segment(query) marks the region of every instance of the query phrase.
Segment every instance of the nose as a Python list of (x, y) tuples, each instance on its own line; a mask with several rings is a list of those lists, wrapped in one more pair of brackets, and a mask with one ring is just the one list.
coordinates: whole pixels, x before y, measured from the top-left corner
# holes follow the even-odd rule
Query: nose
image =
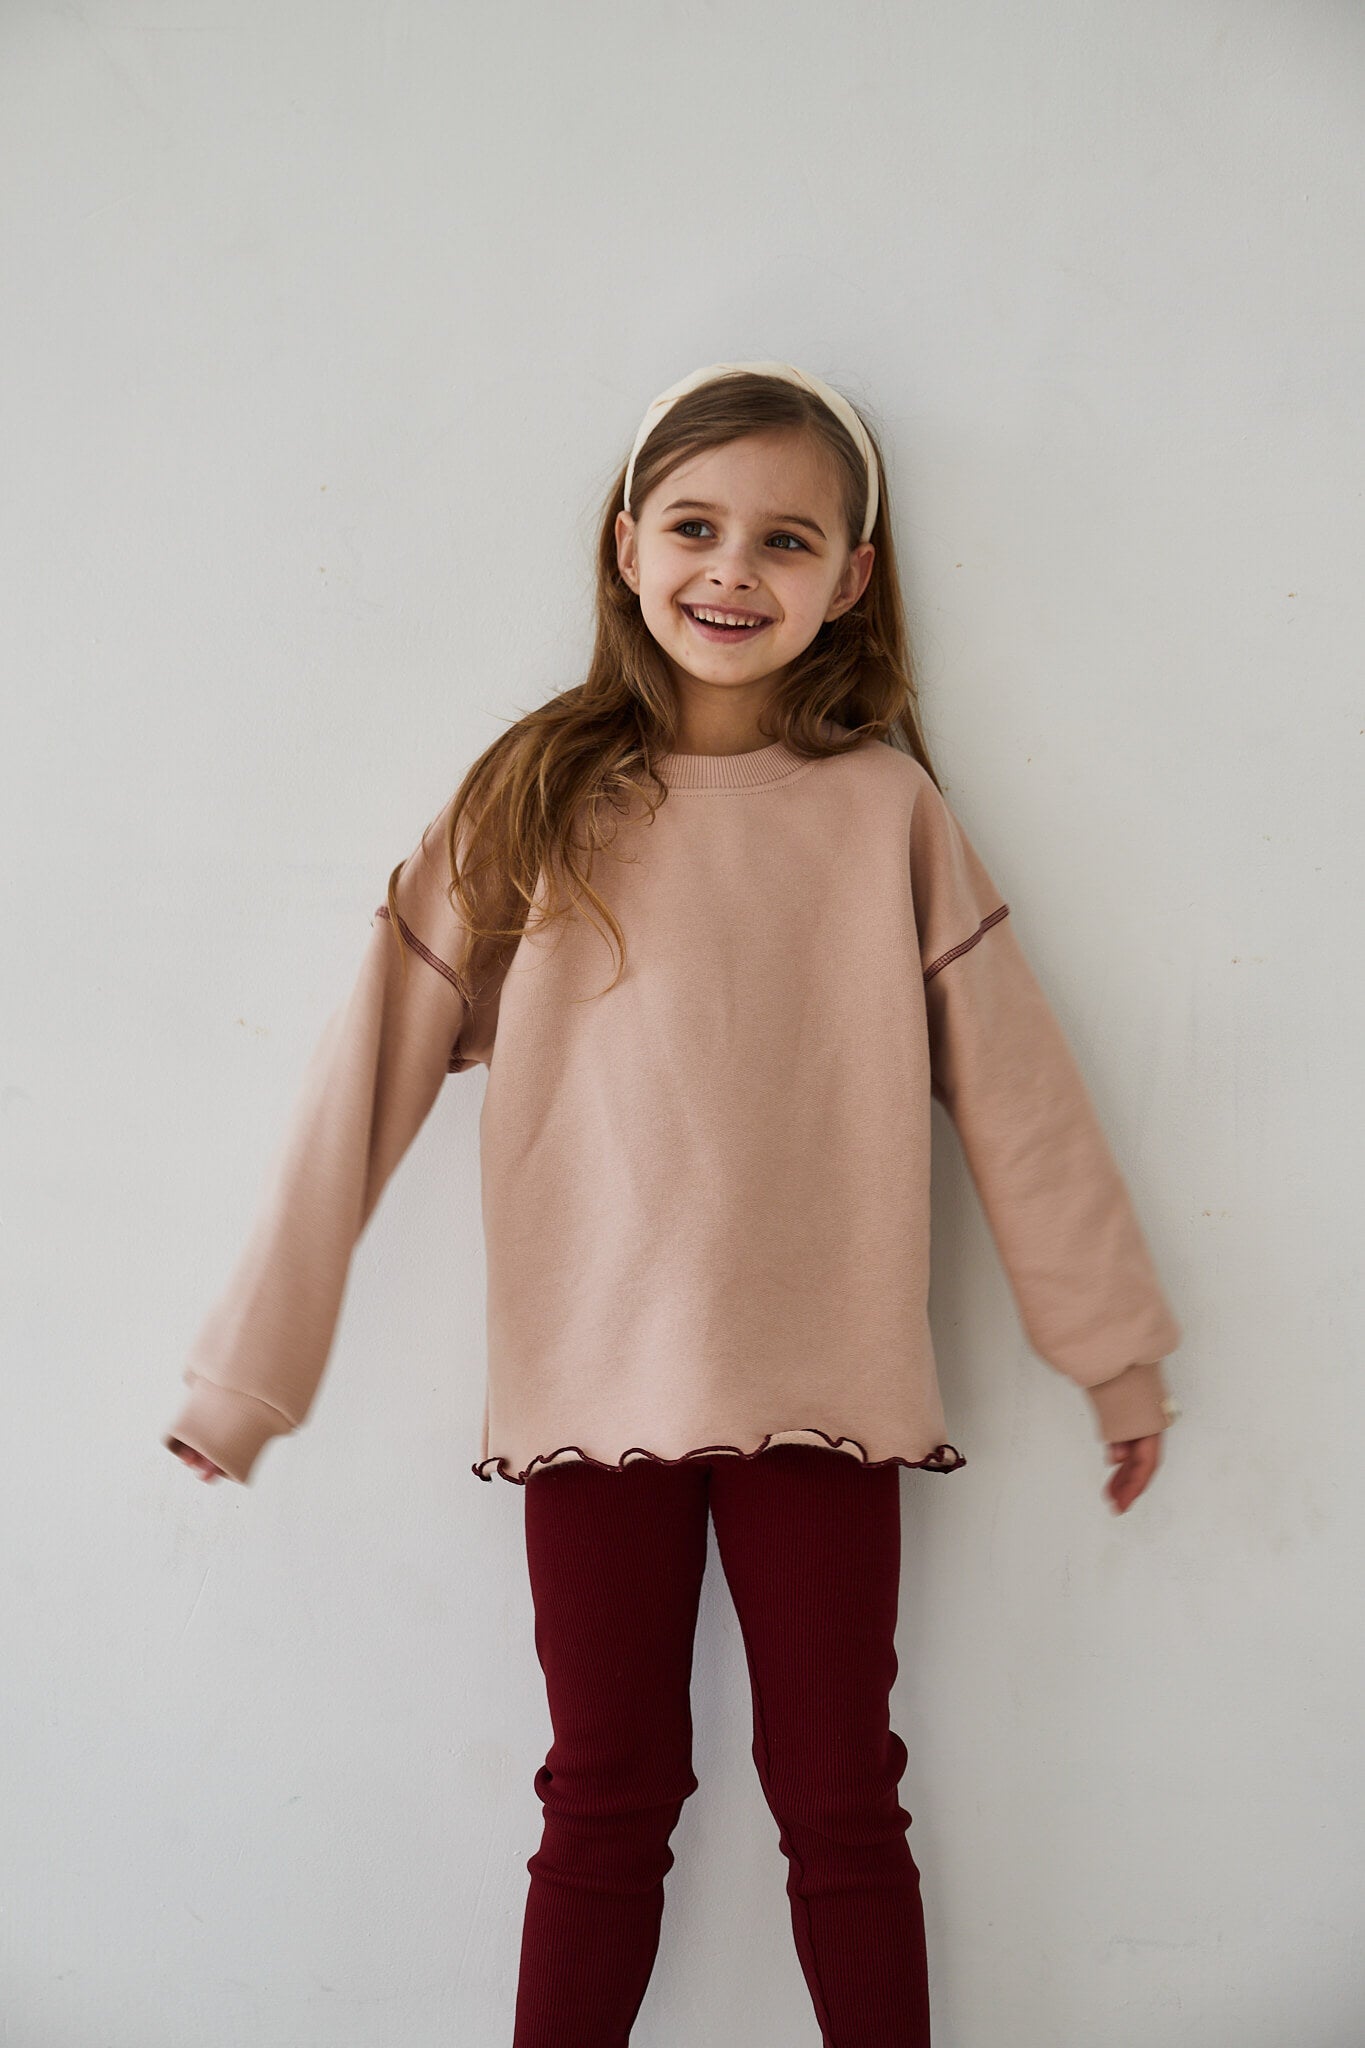
[(725, 548), (718, 549), (707, 569), (708, 580), (717, 590), (752, 591), (760, 580), (745, 544), (737, 541)]

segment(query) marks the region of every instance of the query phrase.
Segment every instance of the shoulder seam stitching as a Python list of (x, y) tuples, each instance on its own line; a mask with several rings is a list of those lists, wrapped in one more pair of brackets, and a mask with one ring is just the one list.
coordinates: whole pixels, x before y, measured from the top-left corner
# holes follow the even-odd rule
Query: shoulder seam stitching
[[(427, 947), (412, 930), (400, 913), (398, 923), (403, 936), (419, 955), (446, 978), (459, 993), (459, 987), (453, 970)], [(375, 915), (391, 921), (387, 903), (377, 907)]]
[(941, 955), (925, 969), (923, 977), (926, 981), (957, 957), (969, 950), (978, 943), (987, 930), (1004, 918), (1009, 912), (1009, 903), (1003, 903), (988, 915), (970, 937)]

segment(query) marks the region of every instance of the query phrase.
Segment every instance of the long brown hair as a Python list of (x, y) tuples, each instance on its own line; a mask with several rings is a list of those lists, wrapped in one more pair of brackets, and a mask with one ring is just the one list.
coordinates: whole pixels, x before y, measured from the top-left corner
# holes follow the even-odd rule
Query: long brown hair
[[(642, 796), (650, 818), (668, 793), (652, 762), (675, 746), (678, 709), (673, 681), (634, 594), (618, 570), (615, 528), (627, 474), (624, 460), (605, 495), (596, 551), (596, 636), (586, 678), (520, 718), (470, 766), (451, 804), (447, 837), (451, 899), (466, 933), (461, 959), (449, 962), (468, 1001), (477, 993), (476, 965), (506, 959), (535, 913), (535, 931), (589, 903), (604, 919), (621, 954), (614, 983), (625, 966), (625, 940), (617, 920), (589, 879), (593, 853), (608, 846), (606, 813), (624, 813)], [(923, 735), (897, 568), (886, 472), (879, 440), (867, 426), (879, 468), (879, 507), (870, 540), (876, 553), (868, 585), (857, 603), (823, 625), (789, 670), (766, 711), (769, 734), (807, 757), (835, 754), (873, 737), (914, 756), (939, 785)], [(724, 372), (676, 401), (649, 435), (637, 458), (631, 484), (633, 513), (684, 460), (760, 430), (800, 429), (814, 436), (835, 458), (848, 547), (859, 545), (867, 497), (866, 464), (845, 426), (815, 393), (769, 374)], [(396, 888), (400, 862), (388, 884), (389, 923), (403, 949)], [(826, 718), (853, 730), (830, 744), (821, 731)]]

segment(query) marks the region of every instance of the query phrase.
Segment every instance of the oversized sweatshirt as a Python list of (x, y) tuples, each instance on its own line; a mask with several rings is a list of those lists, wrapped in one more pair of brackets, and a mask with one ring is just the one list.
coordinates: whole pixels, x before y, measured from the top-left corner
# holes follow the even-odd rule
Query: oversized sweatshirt
[(461, 928), (448, 894), (447, 805), (395, 872), (396, 903), (411, 950), (404, 966), (385, 900), (375, 910), (355, 981), (314, 1047), (237, 1263), (189, 1351), (184, 1404), (167, 1432), (245, 1483), (265, 1442), (302, 1425), (320, 1389), (358, 1240), (449, 1074), (487, 1069), (478, 1133), (486, 1283), (486, 1399), (475, 1475), (523, 1484), (534, 1471), (579, 1459), (610, 1469), (806, 1443), (861, 1459), (947, 1473), (967, 1462), (948, 1438), (929, 1317), (931, 1103), (952, 1120), (1031, 1350), (1087, 1393), (1099, 1437), (1115, 1442), (1165, 1428), (1163, 1362), (1182, 1336), (1075, 1059), (1019, 943), (1010, 909), (935, 781), (912, 756), (871, 738), (814, 760), (777, 741), (740, 754), (664, 754), (657, 811), (634, 799), (590, 875), (626, 939), (624, 974), (602, 927), (579, 913), (527, 933), (468, 1005), (454, 983)]

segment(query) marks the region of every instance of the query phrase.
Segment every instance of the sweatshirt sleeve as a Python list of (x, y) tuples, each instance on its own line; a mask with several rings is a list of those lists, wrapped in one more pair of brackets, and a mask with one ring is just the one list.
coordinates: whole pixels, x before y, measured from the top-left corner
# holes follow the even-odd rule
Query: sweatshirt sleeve
[(1008, 906), (939, 789), (927, 775), (915, 803), (911, 835), (912, 887), (920, 942), (930, 1047), (931, 1091), (951, 1117), (1031, 1346), (1042, 1359), (1088, 1392), (1100, 1438), (1114, 1443), (1165, 1429), (1163, 1361), (1183, 1335), (1164, 1295), (1126, 1187), (1068, 1043), (1016, 938)]
[(387, 1182), (433, 1106), (445, 1075), (475, 1064), (461, 1041), (470, 1013), (453, 980), (461, 929), (448, 898), (447, 805), (394, 874), (401, 923), (413, 949), (402, 959), (385, 900), (376, 908), (351, 992), (330, 1016), (310, 1057), (264, 1184), (245, 1243), (224, 1288), (193, 1341), (182, 1376), (190, 1391), (162, 1442), (180, 1439), (244, 1484), (266, 1440), (295, 1430), (307, 1416), (332, 1346), (353, 1250)]

